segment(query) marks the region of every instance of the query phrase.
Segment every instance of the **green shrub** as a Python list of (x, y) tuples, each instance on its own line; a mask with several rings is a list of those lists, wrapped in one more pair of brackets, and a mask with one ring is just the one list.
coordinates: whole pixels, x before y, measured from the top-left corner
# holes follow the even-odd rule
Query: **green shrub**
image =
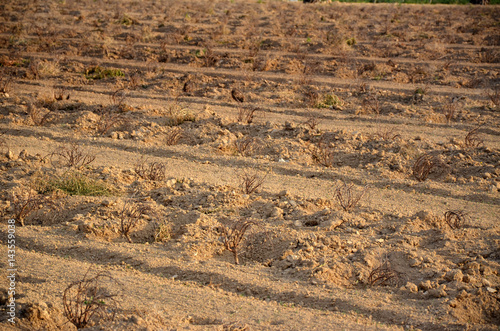
[(352, 38), (347, 39), (346, 42), (348, 46), (354, 46), (356, 44), (356, 40), (353, 36)]
[(59, 190), (70, 195), (95, 196), (110, 196), (113, 190), (101, 180), (94, 179), (86, 175), (79, 172), (66, 172), (63, 176), (49, 179), (45, 178), (40, 178), (38, 181), (37, 190), (41, 193), (47, 193)]
[(316, 106), (316, 108), (335, 108), (333, 109), (341, 108), (343, 105), (343, 101), (337, 96), (333, 94), (326, 94), (323, 99), (322, 102), (318, 102)]
[(115, 77), (124, 76), (124, 73), (119, 69), (115, 69), (103, 68), (99, 66), (88, 68), (85, 73), (87, 79), (101, 79), (109, 77)]

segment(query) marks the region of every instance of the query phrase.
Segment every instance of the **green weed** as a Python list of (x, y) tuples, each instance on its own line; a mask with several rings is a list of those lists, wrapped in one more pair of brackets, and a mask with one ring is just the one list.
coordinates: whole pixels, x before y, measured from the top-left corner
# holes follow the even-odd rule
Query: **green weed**
[(37, 182), (37, 191), (43, 194), (55, 191), (61, 191), (70, 195), (93, 196), (110, 196), (113, 190), (101, 180), (94, 179), (86, 175), (79, 172), (68, 172), (59, 177), (49, 179), (47, 178), (40, 178)]
[(109, 77), (117, 77), (124, 76), (124, 73), (119, 69), (115, 69), (103, 68), (99, 66), (88, 68), (85, 73), (87, 79), (92, 79), (96, 80), (103, 79)]

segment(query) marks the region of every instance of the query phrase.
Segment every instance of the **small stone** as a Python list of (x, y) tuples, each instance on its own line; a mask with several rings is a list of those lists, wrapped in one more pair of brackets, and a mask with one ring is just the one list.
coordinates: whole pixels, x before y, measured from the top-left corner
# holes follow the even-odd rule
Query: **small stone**
[(5, 201), (0, 200), (0, 210), (4, 209), (8, 210), (10, 206), (11, 208), (11, 202), (8, 200), (3, 200)]
[(324, 228), (333, 229), (341, 225), (344, 222), (340, 219), (336, 219), (334, 220), (328, 220), (320, 223), (320, 227)]
[(285, 130), (293, 130), (295, 128), (295, 124), (294, 123), (290, 121), (286, 121), (285, 124)]
[(48, 320), (50, 319), (50, 315), (48, 311), (45, 309), (40, 309), (39, 312), (39, 318), (43, 320)]
[(283, 210), (277, 207), (274, 207), (271, 212), (270, 216), (275, 218), (278, 217), (278, 218), (282, 216), (283, 214)]
[(121, 198), (120, 200), (119, 198), (114, 200), (112, 199), (106, 199), (101, 202), (101, 205), (109, 207), (110, 206), (114, 206), (121, 202)]
[(498, 291), (496, 289), (491, 287), (487, 287), (486, 290), (490, 293), (495, 293)]
[(474, 262), (470, 262), (467, 266), (467, 274), (473, 275), (477, 275), (479, 272), (480, 266), (478, 262), (472, 261)]
[(482, 282), (483, 286), (486, 287), (491, 287), (491, 282), (488, 280), (484, 278), (483, 277)]
[(303, 226), (302, 225), (302, 221), (298, 220), (294, 221), (294, 226), (299, 227)]
[(447, 296), (447, 295), (446, 291), (442, 288), (439, 288), (435, 289), (430, 289), (428, 292), (428, 296), (434, 298), (439, 298)]
[(406, 286), (405, 286), (407, 290), (408, 290), (412, 293), (416, 293), (418, 292), (418, 288), (416, 284), (409, 282), (407, 282)]
[(465, 276), (464, 274), (462, 281), (465, 283), (469, 283), (473, 282), (473, 277), (471, 275), (467, 274)]
[(40, 301), (40, 302), (33, 304), (29, 304), (26, 310), (26, 316), (30, 319), (37, 319), (48, 320), (51, 318), (49, 313), (47, 304), (44, 302)]
[(92, 222), (88, 221), (79, 221), (78, 227), (78, 231), (80, 232), (87, 233), (93, 233), (94, 228), (94, 224)]
[(464, 290), (466, 291), (470, 291), (471, 287), (471, 286), (465, 283), (459, 283), (457, 287), (457, 290), (460, 291)]
[(420, 264), (420, 260), (418, 259), (413, 259), (411, 260), (410, 261), (410, 265), (411, 267), (415, 267), (419, 265)]
[(283, 190), (279, 192), (278, 195), (279, 197), (283, 197), (289, 195), (288, 191), (287, 190)]
[(15, 160), (16, 158), (14, 154), (10, 149), (6, 154), (6, 157), (10, 160)]
[(468, 295), (467, 291), (463, 290), (457, 295), (456, 299), (459, 300), (461, 300), (465, 299)]
[(167, 180), (165, 184), (167, 188), (168, 187), (172, 187), (175, 186), (175, 185), (177, 181), (176, 179), (171, 179)]
[(460, 282), (463, 280), (463, 274), (461, 270), (452, 270), (448, 272), (447, 272), (444, 278), (449, 282), (455, 281)]
[(480, 267), (480, 271), (483, 276), (486, 276), (494, 274), (493, 269), (486, 265), (483, 265)]
[(297, 202), (293, 200), (290, 200), (288, 201), (291, 207), (296, 207), (297, 206)]
[(434, 261), (432, 257), (426, 256), (424, 259), (424, 263), (428, 263), (430, 264), (434, 263)]
[(141, 317), (133, 315), (129, 318), (129, 322), (133, 323), (134, 324), (141, 326), (141, 325), (145, 325), (145, 321)]
[(483, 174), (483, 178), (485, 179), (489, 179), (492, 178), (492, 174), (487, 172)]
[(296, 262), (297, 259), (298, 261), (298, 256), (293, 254), (290, 255), (289, 254), (286, 258), (286, 261), (294, 263)]
[(19, 154), (19, 158), (23, 159), (29, 156), (29, 155), (26, 149), (23, 149)]
[(420, 220), (427, 221), (431, 221), (433, 219), (434, 215), (430, 211), (426, 210), (422, 210), (417, 213), (416, 214), (416, 218), (417, 216)]
[(422, 281), (418, 286), (418, 288), (424, 291), (426, 291), (432, 288), (432, 286), (430, 280), (425, 280), (427, 281)]

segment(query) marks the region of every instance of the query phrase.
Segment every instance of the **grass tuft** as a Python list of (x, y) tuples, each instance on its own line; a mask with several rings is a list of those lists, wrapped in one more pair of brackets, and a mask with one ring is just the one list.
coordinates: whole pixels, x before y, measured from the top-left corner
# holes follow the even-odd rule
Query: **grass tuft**
[(115, 69), (103, 68), (99, 66), (95, 66), (90, 68), (86, 70), (85, 75), (87, 79), (99, 80), (102, 79), (109, 77), (121, 77), (125, 76), (123, 72), (119, 69)]
[(108, 196), (112, 195), (113, 191), (107, 184), (100, 180), (94, 179), (82, 173), (74, 171), (65, 173), (63, 176), (51, 179), (41, 178), (38, 180), (37, 187), (38, 192), (43, 194), (55, 191), (61, 191), (70, 195), (91, 196)]

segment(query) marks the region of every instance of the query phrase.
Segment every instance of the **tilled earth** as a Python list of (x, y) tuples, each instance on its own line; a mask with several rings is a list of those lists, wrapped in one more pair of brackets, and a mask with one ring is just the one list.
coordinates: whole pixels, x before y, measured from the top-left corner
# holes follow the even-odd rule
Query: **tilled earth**
[[(0, 209), (2, 233), (7, 233), (7, 220), (16, 218), (17, 324), (7, 322), (7, 291), (0, 292), (0, 329), (76, 329), (64, 312), (64, 292), (72, 283), (98, 275), (109, 275), (99, 288), (118, 295), (115, 320), (95, 315), (84, 327), (89, 330), (321, 330), (330, 329), (497, 330), (500, 323), (500, 192), (500, 8), (496, 6), (464, 6), (326, 3), (316, 4), (270, 1), (109, 1), (4, 1), (0, 6)], [(7, 288), (7, 236), (1, 236), (2, 283)], [(228, 242), (237, 237), (238, 265)]]

